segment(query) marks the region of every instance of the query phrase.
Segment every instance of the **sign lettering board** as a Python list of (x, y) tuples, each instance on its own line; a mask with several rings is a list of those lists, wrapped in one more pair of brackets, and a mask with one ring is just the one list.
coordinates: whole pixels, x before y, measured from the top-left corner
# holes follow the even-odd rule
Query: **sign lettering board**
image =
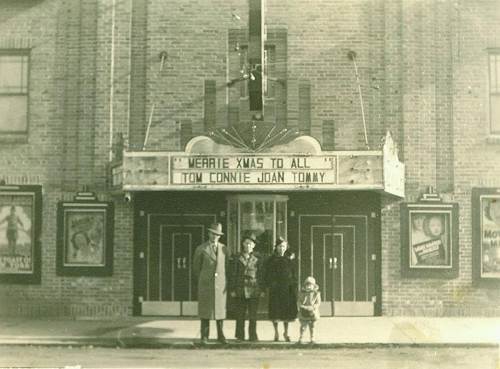
[(336, 157), (327, 155), (315, 156), (232, 156), (227, 155), (223, 156), (171, 156), (171, 185), (212, 185), (245, 184), (261, 185), (266, 184), (286, 184), (290, 185), (311, 184), (337, 184), (337, 168)]

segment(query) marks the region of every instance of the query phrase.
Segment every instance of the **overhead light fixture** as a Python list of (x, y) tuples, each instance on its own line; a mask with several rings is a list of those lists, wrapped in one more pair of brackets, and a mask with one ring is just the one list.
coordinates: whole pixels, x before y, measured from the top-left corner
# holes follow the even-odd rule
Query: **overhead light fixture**
[(255, 121), (262, 121), (263, 119), (263, 115), (259, 112), (252, 115), (252, 120)]

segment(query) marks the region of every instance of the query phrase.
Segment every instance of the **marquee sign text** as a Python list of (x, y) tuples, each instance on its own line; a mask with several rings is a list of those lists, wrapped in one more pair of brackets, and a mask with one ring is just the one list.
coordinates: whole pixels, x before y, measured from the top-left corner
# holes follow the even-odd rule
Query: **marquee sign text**
[(296, 185), (307, 184), (335, 184), (337, 180), (337, 165), (335, 156), (274, 156), (270, 155), (262, 156), (244, 156), (238, 155), (230, 156), (173, 156), (171, 170), (171, 184), (178, 185), (208, 185), (231, 184), (292, 184)]

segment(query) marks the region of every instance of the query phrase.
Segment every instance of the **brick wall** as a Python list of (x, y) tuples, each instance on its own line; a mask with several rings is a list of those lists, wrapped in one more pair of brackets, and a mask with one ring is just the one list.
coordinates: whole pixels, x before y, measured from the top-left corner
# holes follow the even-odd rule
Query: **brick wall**
[(407, 201), (415, 201), (427, 185), (437, 186), (443, 195), (444, 201), (458, 202), (460, 219), (459, 238), (460, 253), (459, 257), (460, 271), (458, 278), (449, 280), (425, 279), (401, 279), (400, 270), (399, 205), (387, 202), (383, 207), (382, 244), (382, 271), (383, 315), (498, 315), (500, 298), (497, 289), (472, 287), (472, 276), (471, 187), (500, 187), (500, 142), (488, 137), (487, 90), (488, 71), (486, 47), (499, 46), (500, 16), (498, 3), (494, 1), (473, 2), (406, 1), (399, 4), (398, 10), (403, 13), (399, 47), (394, 42), (392, 47), (401, 49), (399, 53), (402, 65), (398, 68), (402, 76), (402, 128), (404, 140), (404, 159), (406, 166)]
[[(29, 133), (13, 142), (7, 137), (0, 137), (0, 178), (11, 184), (43, 184), (43, 212), (41, 240), (41, 283), (32, 285), (14, 284), (0, 284), (0, 315), (56, 316), (124, 316), (132, 314), (132, 226), (131, 209), (121, 201), (115, 203), (114, 273), (112, 277), (100, 278), (56, 276), (56, 214), (57, 202), (63, 200), (69, 201), (83, 185), (88, 185), (90, 190), (96, 190), (100, 200), (114, 200), (100, 190), (105, 186), (109, 134), (110, 49), (109, 36), (111, 28), (109, 3), (95, 0), (74, 1), (50, 0), (44, 1), (7, 1), (0, 4), (0, 48), (31, 48), (29, 112)], [(118, 6), (116, 68), (116, 75), (122, 74), (116, 81), (115, 132), (126, 132), (128, 101), (127, 80), (128, 64), (128, 12), (125, 1)]]
[[(338, 130), (336, 141), (337, 149), (365, 149), (361, 111), (353, 63), (346, 57), (349, 50), (356, 51), (365, 111), (371, 147), (377, 148), (384, 131), (380, 102), (382, 91), (376, 89), (383, 79), (384, 69), (381, 63), (373, 62), (383, 60), (383, 43), (384, 5), (382, 1), (354, 2), (346, 0), (339, 2), (321, 1), (313, 6), (304, 6), (303, 2), (289, 2), (285, 5), (277, 1), (266, 1), (266, 21), (271, 29), (281, 27), (287, 30), (287, 60), (288, 127), (296, 128), (299, 105), (298, 97), (300, 80), (311, 85), (311, 133), (321, 140), (323, 120), (333, 120)], [(223, 85), (226, 81), (226, 68), (234, 71), (234, 65), (228, 66), (227, 61), (236, 62), (234, 45), (227, 45), (228, 29), (239, 29), (246, 30), (248, 9), (247, 1), (221, 2), (199, 1), (190, 2), (178, 1), (169, 2), (153, 1), (148, 5), (148, 42), (147, 101), (146, 116), (155, 107), (149, 143), (151, 149), (179, 150), (179, 128), (177, 122), (182, 119), (192, 119), (194, 135), (204, 133), (203, 118), (204, 79), (216, 80), (217, 102), (217, 125), (224, 126), (228, 125), (228, 110), (226, 106), (226, 97), (233, 102), (234, 91), (239, 92), (238, 84), (229, 90)], [(168, 51), (168, 59), (163, 72), (159, 73), (159, 53), (163, 50)], [(241, 17), (239, 21), (230, 15), (233, 11)]]
[[(42, 283), (38, 285), (0, 285), (0, 312), (8, 314), (99, 316), (131, 314), (132, 293), (132, 209), (116, 199), (114, 276), (107, 278), (72, 278), (55, 276), (56, 205), (86, 185), (103, 199), (111, 198), (105, 192), (110, 149), (120, 134), (131, 149), (141, 148), (151, 114), (151, 124), (147, 149), (180, 151), (188, 136), (203, 134), (208, 114), (218, 127), (228, 126), (234, 117), (243, 116), (245, 100), (238, 103), (239, 86), (226, 88), (227, 74), (239, 60), (228, 40), (230, 32), (247, 32), (248, 2), (244, 0), (190, 1), (181, 0), (165, 1), (46, 0), (42, 1), (9, 1), (0, 3), (0, 48), (31, 47), (29, 135), (14, 143), (0, 136), (0, 177), (11, 183), (38, 183), (44, 185), (44, 213), (42, 239)], [(347, 57), (349, 51), (355, 51), (370, 147), (377, 150), (386, 129), (392, 131), (406, 165), (407, 201), (414, 201), (428, 185), (436, 186), (446, 200), (460, 203), (460, 276), (453, 280), (403, 279), (400, 272), (399, 203), (384, 198), (382, 209), (382, 281), (383, 315), (472, 315), (499, 314), (500, 294), (494, 290), (471, 287), (471, 187), (500, 187), (500, 142), (488, 138), (486, 47), (500, 47), (500, 17), (496, 0), (475, 2), (427, 0), (317, 0), (307, 5), (297, 0), (266, 0), (266, 21), (271, 30), (279, 30), (286, 41), (286, 68), (278, 67), (287, 76), (286, 87), (279, 93), (287, 96), (284, 106), (273, 106), (277, 119), (285, 119), (289, 128), (309, 131), (328, 148), (339, 150), (361, 150), (366, 148), (354, 63)], [(206, 81), (215, 81), (215, 105), (205, 112)], [(168, 54), (162, 69), (159, 55), (163, 50)], [(306, 117), (311, 127), (303, 127), (300, 117)], [(304, 86), (308, 86), (308, 99), (304, 99)]]
[[(266, 21), (269, 26), (287, 29), (287, 127), (305, 130), (299, 117), (307, 116), (310, 121), (310, 133), (321, 141), (325, 123), (334, 125), (335, 150), (365, 149), (362, 118), (353, 62), (346, 56), (349, 50), (355, 51), (363, 99), (370, 148), (379, 148), (381, 135), (388, 129), (392, 130), (407, 168), (407, 201), (415, 201), (428, 185), (436, 186), (447, 201), (459, 202), (460, 208), (460, 276), (454, 280), (401, 279), (400, 269), (399, 204), (387, 200), (383, 207), (382, 232), (382, 269), (383, 313), (419, 315), (463, 314), (480, 315), (497, 313), (498, 296), (491, 290), (473, 288), (471, 278), (471, 237), (470, 192), (472, 186), (483, 185), (498, 186), (498, 144), (487, 140), (485, 102), (486, 80), (485, 47), (498, 46), (497, 5), (493, 0), (468, 5), (451, 1), (420, 0), (416, 1), (384, 0), (320, 2), (307, 6), (298, 1), (266, 1)], [(150, 107), (154, 97), (163, 101), (163, 107), (157, 110), (158, 148), (171, 149), (178, 147), (175, 121), (187, 117), (192, 121), (194, 133), (203, 133), (203, 104), (196, 99), (202, 96), (204, 79), (215, 80), (218, 87), (224, 83), (226, 64), (233, 51), (224, 44), (227, 29), (246, 28), (247, 2), (233, 2), (230, 10), (226, 4), (208, 4), (203, 1), (167, 5), (158, 1), (151, 4), (153, 17), (149, 17), (150, 58), (164, 46), (171, 54), (170, 75), (180, 76), (175, 83), (158, 83), (163, 89), (153, 86), (157, 77), (154, 61), (148, 72)], [(299, 90), (305, 83), (310, 86), (310, 113), (305, 112)], [(224, 110), (224, 98), (228, 92), (222, 86), (217, 92), (217, 111)], [(218, 125), (227, 125), (226, 114), (218, 114)], [(230, 16), (232, 9), (242, 18), (239, 22)]]
[[(32, 285), (6, 284), (0, 286), (0, 315), (45, 316), (96, 317), (111, 317), (131, 315), (132, 277), (132, 254), (130, 241), (132, 237), (132, 225), (130, 217), (126, 216), (129, 211), (128, 205), (123, 202), (115, 202), (114, 268), (112, 277), (93, 278), (89, 277), (68, 277), (56, 276), (56, 216), (57, 202), (61, 200), (71, 201), (75, 193), (65, 193), (58, 190), (51, 190), (44, 187), (41, 250), (42, 259), (41, 268), (41, 283)], [(98, 194), (99, 200), (110, 200), (105, 194)]]

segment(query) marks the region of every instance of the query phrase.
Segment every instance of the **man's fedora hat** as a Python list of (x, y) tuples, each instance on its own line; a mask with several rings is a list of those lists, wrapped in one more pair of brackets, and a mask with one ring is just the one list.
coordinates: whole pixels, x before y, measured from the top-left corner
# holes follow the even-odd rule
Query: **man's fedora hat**
[(224, 233), (222, 231), (222, 224), (220, 223), (214, 223), (210, 225), (208, 229), (208, 232), (210, 232), (220, 236), (224, 235)]

